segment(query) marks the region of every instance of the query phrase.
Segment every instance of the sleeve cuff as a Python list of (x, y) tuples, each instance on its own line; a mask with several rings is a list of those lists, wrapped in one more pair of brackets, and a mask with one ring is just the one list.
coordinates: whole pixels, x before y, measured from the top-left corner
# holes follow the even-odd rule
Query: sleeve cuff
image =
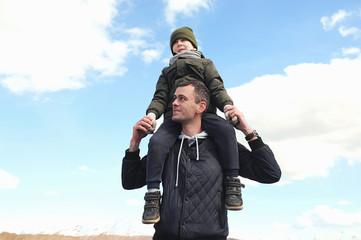
[(263, 141), (261, 137), (258, 137), (258, 138), (252, 141), (248, 142), (250, 147), (251, 147), (252, 151), (256, 150), (266, 145)]
[(125, 152), (125, 158), (131, 160), (139, 160), (140, 158), (140, 149), (136, 150), (138, 151), (130, 152), (128, 148)]
[(158, 115), (157, 112), (151, 109), (147, 111), (146, 112), (147, 117), (149, 115), (147, 114), (153, 113), (155, 115), (155, 119), (158, 119)]
[(226, 107), (229, 106), (233, 106), (233, 103), (231, 102), (226, 102), (228, 103), (224, 104), (222, 112), (224, 112)]

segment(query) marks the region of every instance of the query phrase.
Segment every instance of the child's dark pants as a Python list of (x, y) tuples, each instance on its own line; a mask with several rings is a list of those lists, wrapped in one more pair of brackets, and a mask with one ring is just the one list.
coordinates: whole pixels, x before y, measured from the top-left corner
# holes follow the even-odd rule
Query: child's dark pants
[[(207, 113), (202, 116), (202, 128), (214, 140), (221, 157), (221, 163), (225, 176), (238, 177), (239, 163), (237, 141), (234, 128), (229, 122), (214, 113)], [(147, 164), (146, 170), (147, 172), (147, 189), (155, 188), (159, 189), (165, 160), (170, 149), (174, 144), (181, 132), (181, 124), (170, 119), (166, 119), (150, 139), (148, 147)]]

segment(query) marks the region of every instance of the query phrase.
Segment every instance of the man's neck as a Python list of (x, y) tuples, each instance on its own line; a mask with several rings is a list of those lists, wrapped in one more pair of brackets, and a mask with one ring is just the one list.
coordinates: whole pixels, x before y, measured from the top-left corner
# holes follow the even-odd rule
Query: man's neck
[(184, 134), (190, 137), (191, 137), (202, 132), (203, 131), (201, 125), (201, 121), (192, 121), (194, 122), (184, 123), (182, 125), (182, 130)]

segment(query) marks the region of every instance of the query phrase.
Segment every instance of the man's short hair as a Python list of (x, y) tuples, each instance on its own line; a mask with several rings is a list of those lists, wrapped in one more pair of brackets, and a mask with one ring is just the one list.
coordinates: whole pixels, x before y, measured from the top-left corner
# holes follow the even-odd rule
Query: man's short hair
[(177, 87), (183, 87), (188, 86), (190, 85), (194, 87), (194, 91), (196, 95), (196, 99), (195, 100), (197, 104), (203, 101), (206, 103), (206, 111), (210, 103), (210, 94), (208, 89), (204, 83), (200, 81), (196, 81), (188, 80), (187, 81), (183, 80), (184, 81), (180, 81), (177, 85)]

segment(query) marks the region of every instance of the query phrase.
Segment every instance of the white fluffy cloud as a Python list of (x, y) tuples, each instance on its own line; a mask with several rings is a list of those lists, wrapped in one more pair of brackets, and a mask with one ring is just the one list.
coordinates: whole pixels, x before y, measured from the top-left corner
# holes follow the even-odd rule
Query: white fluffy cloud
[(83, 166), (79, 166), (75, 171), (72, 171), (73, 174), (77, 174), (92, 173), (97, 173), (97, 171), (88, 167), (89, 166), (84, 165)]
[[(255, 128), (274, 151), (283, 171), (282, 181), (285, 183), (310, 177), (328, 177), (328, 170), (338, 158), (347, 158), (350, 164), (361, 160), (361, 148), (359, 144), (361, 140), (361, 97), (359, 93), (359, 82), (361, 78), (361, 55), (355, 58), (333, 59), (329, 64), (317, 63), (306, 63), (290, 66), (285, 69), (283, 75), (268, 75), (256, 78), (248, 84), (228, 90), (236, 104), (245, 114), (251, 125)], [(243, 140), (241, 134), (238, 139)]]
[[(113, 20), (117, 13), (116, 5), (118, 1), (112, 0), (93, 0), (89, 1), (79, 0), (50, 1), (46, 0), (36, 0), (32, 1), (21, 0), (17, 1), (0, 1), (0, 84), (4, 87), (17, 94), (28, 92), (36, 93), (51, 92), (67, 89), (78, 89), (84, 87), (88, 84), (86, 76), (93, 71), (97, 73), (99, 77), (108, 76), (121, 76), (128, 70), (124, 65), (127, 56), (132, 52), (136, 54), (140, 51), (146, 51), (150, 44), (133, 45), (135, 41), (146, 43), (143, 38), (152, 35), (150, 30), (137, 28), (122, 30), (125, 40), (114, 40), (110, 35), (110, 30), (114, 30), (113, 25)], [(147, 57), (148, 62), (154, 59)]]
[(347, 213), (339, 209), (328, 207), (330, 206), (321, 205), (315, 207), (315, 208), (306, 212), (300, 217), (298, 219), (298, 227), (339, 227), (346, 228), (344, 227), (358, 229), (361, 227), (361, 212), (351, 213)]
[(154, 60), (159, 60), (161, 56), (162, 52), (162, 49), (161, 51), (157, 49), (148, 49), (150, 50), (146, 50), (141, 53), (143, 61), (146, 63), (149, 63), (153, 61)]
[(337, 26), (339, 26), (338, 29), (339, 34), (344, 37), (351, 36), (355, 37), (353, 38), (357, 38), (361, 37), (361, 29), (358, 27), (353, 26), (349, 26), (350, 23), (346, 20), (358, 18), (357, 19), (356, 23), (360, 21), (361, 15), (359, 12), (348, 12), (344, 10), (339, 10), (338, 12), (333, 14), (331, 17), (325, 16), (321, 17), (321, 22), (324, 30), (329, 31), (333, 29)]
[(349, 48), (342, 48), (342, 53), (344, 56), (351, 55), (358, 55), (360, 53), (360, 49), (355, 47), (351, 47)]
[(331, 17), (325, 16), (324, 15), (321, 19), (321, 23), (323, 24), (323, 28), (326, 30), (332, 30), (335, 26), (338, 23), (342, 22), (346, 17), (351, 15), (351, 13), (347, 12), (344, 10), (339, 10), (338, 12), (333, 14)]
[(145, 37), (153, 36), (153, 34), (151, 30), (149, 29), (136, 28), (133, 28), (125, 30), (126, 32), (130, 34), (132, 38), (136, 39), (140, 38)]
[(46, 191), (45, 194), (49, 195), (53, 195), (57, 194), (57, 192), (53, 190), (48, 190), (50, 191)]
[(337, 204), (342, 205), (350, 205), (351, 203), (349, 201), (345, 200), (341, 200), (337, 202)]
[(176, 20), (176, 15), (181, 14), (187, 17), (191, 17), (194, 13), (198, 12), (201, 8), (209, 9), (213, 3), (213, 0), (181, 0), (183, 1), (175, 0), (163, 0), (166, 4), (165, 11), (166, 20), (169, 25), (173, 26)]
[(338, 30), (340, 34), (344, 37), (351, 36), (349, 35), (353, 36), (351, 35), (358, 37), (360, 34), (361, 30), (359, 28), (355, 27), (346, 28), (342, 26), (338, 29)]
[(1, 169), (0, 170), (0, 189), (12, 189), (17, 188), (17, 187), (19, 183), (19, 179), (16, 177), (5, 171)]

